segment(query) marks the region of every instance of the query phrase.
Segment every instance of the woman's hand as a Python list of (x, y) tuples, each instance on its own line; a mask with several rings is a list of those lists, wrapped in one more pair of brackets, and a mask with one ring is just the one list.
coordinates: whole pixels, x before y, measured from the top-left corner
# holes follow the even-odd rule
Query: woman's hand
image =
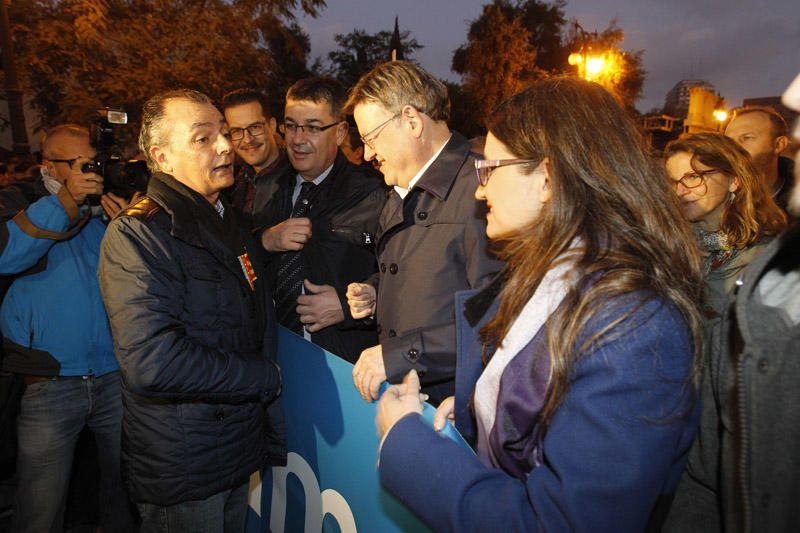
[(419, 393), (421, 388), (418, 375), (415, 370), (411, 370), (405, 377), (402, 384), (389, 387), (382, 396), (378, 404), (376, 422), (380, 439), (384, 437), (397, 421), (412, 412), (421, 413), (424, 396)]
[(455, 425), (454, 408), (454, 395), (444, 399), (437, 409), (434, 416), (433, 426), (436, 431), (440, 431), (445, 427), (446, 421), (450, 421), (451, 424)]

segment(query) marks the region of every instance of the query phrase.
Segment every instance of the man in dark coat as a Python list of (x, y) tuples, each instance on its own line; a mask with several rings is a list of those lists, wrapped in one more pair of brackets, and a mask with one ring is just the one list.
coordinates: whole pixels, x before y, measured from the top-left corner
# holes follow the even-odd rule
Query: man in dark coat
[(276, 169), (285, 163), (285, 150), (276, 142), (277, 130), (277, 122), (270, 112), (267, 98), (261, 91), (251, 88), (244, 88), (227, 93), (223, 98), (221, 104), (222, 110), (229, 128), (231, 142), (242, 163), (237, 172), (234, 186), (226, 190), (230, 197), (234, 207), (242, 213), (248, 222), (252, 221), (253, 211), (254, 195), (260, 184)]
[(380, 180), (365, 174), (346, 159), (339, 149), (347, 133), (348, 126), (342, 112), (344, 89), (334, 80), (326, 78), (310, 78), (296, 82), (287, 92), (284, 123), (280, 126), (286, 137), (286, 147), (289, 163), (257, 183), (253, 208), (255, 226), (262, 228), (261, 241), (268, 254), (269, 281), (273, 288), (278, 319), (281, 324), (331, 352), (353, 363), (363, 349), (378, 342), (373, 322), (352, 319), (346, 302), (346, 288), (349, 283), (364, 279), (377, 271), (374, 248), (379, 216), (386, 199), (386, 190)]
[(365, 146), (365, 160), (375, 159), (386, 183), (395, 187), (381, 215), (381, 227), (377, 244), (379, 273), (364, 284), (353, 284), (348, 290), (352, 316), (363, 317), (377, 313), (381, 344), (364, 350), (353, 370), (355, 384), (365, 399), (375, 399), (384, 379), (397, 384), (410, 369), (415, 369), (421, 378), (423, 390), (434, 404), (453, 394), (456, 358), (454, 292), (475, 288), (501, 269), (501, 265), (487, 250), (485, 208), (474, 197), (477, 186), (474, 164), (475, 159), (465, 138), (448, 128), (449, 102), (445, 85), (412, 63), (396, 61), (380, 65), (364, 76), (351, 91), (346, 108), (352, 109)]
[(123, 378), (123, 477), (143, 519), (142, 531), (243, 531), (247, 510), (248, 477), (264, 465), (281, 463), (285, 458), (281, 410), (276, 400), (280, 390), (280, 374), (275, 359), (274, 309), (263, 279), (259, 244), (238, 220), (235, 212), (219, 192), (233, 183), (233, 153), (224, 118), (205, 95), (192, 90), (176, 90), (153, 97), (144, 106), (139, 145), (154, 173), (145, 198), (111, 222), (101, 247), (99, 274), (101, 290), (110, 320), (116, 354)]

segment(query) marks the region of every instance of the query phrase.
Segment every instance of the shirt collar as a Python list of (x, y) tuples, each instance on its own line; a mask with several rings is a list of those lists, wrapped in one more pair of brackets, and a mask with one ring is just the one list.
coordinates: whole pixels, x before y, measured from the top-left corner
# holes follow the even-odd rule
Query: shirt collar
[(397, 193), (401, 198), (405, 198), (408, 193), (417, 183), (431, 165), (439, 156), (452, 137), (452, 132), (436, 152), (425, 164), (410, 181), (407, 188), (405, 188), (395, 185), (394, 188)]

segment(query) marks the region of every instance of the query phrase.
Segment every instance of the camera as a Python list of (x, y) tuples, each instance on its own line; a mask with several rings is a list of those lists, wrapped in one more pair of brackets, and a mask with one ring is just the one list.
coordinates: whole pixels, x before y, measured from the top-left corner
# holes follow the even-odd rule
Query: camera
[(110, 192), (124, 198), (130, 198), (135, 191), (145, 192), (150, 176), (146, 162), (135, 160), (124, 160), (115, 149), (115, 138), (114, 131), (117, 125), (127, 125), (127, 113), (118, 109), (105, 108), (98, 110), (98, 115), (92, 123), (91, 128), (91, 144), (97, 151), (94, 160), (84, 164), (81, 169), (83, 173), (95, 173), (103, 177), (104, 193)]

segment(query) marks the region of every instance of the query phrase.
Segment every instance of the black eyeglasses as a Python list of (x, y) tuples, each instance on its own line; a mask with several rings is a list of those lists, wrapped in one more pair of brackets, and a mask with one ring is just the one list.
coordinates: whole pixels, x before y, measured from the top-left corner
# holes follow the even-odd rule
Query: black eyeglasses
[(298, 130), (305, 133), (310, 136), (318, 136), (323, 132), (341, 123), (342, 122), (336, 122), (322, 126), (307, 124), (303, 125), (290, 122), (285, 122), (280, 125), (280, 131), (285, 134), (296, 134)]
[(71, 168), (74, 162), (84, 156), (80, 156), (75, 158), (69, 159), (52, 159), (44, 158), (47, 160), (53, 163), (62, 163), (66, 164)]
[(687, 189), (694, 189), (699, 187), (705, 183), (707, 177), (718, 172), (715, 168), (694, 173), (690, 173), (684, 174), (679, 180), (672, 180), (672, 184), (676, 189), (679, 183), (683, 185)]
[(252, 137), (262, 136), (266, 132), (265, 126), (265, 122), (255, 122), (244, 128), (229, 128), (229, 138), (233, 141), (239, 141), (243, 139), (245, 131)]
[(525, 159), (505, 159), (501, 160), (475, 160), (475, 166), (477, 179), (480, 186), (486, 186), (493, 170), (499, 167), (522, 164), (535, 163), (535, 160)]
[(360, 136), (361, 141), (372, 150), (375, 151), (373, 144), (383, 130), (383, 128), (387, 125), (393, 120), (401, 116), (401, 113), (397, 113), (392, 116), (362, 136)]

